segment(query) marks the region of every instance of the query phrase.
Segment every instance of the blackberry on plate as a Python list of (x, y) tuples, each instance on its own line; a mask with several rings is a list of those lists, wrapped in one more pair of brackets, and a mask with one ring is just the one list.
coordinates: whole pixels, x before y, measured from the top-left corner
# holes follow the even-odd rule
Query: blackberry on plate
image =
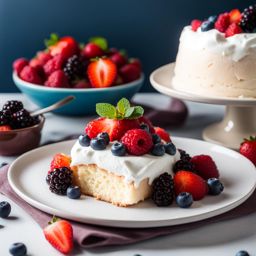
[(171, 205), (174, 199), (174, 189), (173, 180), (171, 175), (167, 173), (164, 173), (161, 175), (153, 181), (152, 188), (153, 188), (152, 199), (157, 206), (167, 206)]
[(241, 16), (240, 26), (244, 32), (251, 33), (256, 29), (256, 5), (252, 5), (242, 11), (242, 18)]
[(190, 161), (191, 159), (190, 155), (188, 153), (187, 154), (185, 150), (179, 149), (180, 157), (180, 159), (186, 161)]
[(189, 161), (182, 160), (178, 160), (174, 165), (173, 168), (173, 172), (175, 173), (181, 170), (192, 171), (192, 172), (196, 171), (193, 169), (195, 168), (193, 163)]
[(22, 108), (23, 110), (23, 105), (21, 101), (11, 100), (12, 101), (7, 101), (4, 105), (2, 110), (9, 110), (11, 113), (12, 114), (21, 110)]
[(11, 124), (12, 115), (10, 111), (8, 110), (2, 110), (4, 111), (0, 111), (0, 126), (4, 125), (8, 125)]
[(60, 168), (56, 168), (51, 172), (47, 175), (46, 180), (49, 186), (50, 191), (53, 193), (61, 195), (66, 195), (68, 187), (70, 187), (72, 183), (72, 171), (67, 167), (62, 167)]
[(32, 126), (35, 124), (35, 120), (30, 114), (27, 110), (23, 109), (13, 114), (13, 124), (14, 128), (24, 128)]
[(76, 78), (80, 78), (83, 77), (83, 73), (85, 73), (85, 66), (81, 58), (77, 55), (74, 55), (68, 59), (63, 69), (64, 72), (68, 78), (69, 81), (72, 81), (76, 79)]

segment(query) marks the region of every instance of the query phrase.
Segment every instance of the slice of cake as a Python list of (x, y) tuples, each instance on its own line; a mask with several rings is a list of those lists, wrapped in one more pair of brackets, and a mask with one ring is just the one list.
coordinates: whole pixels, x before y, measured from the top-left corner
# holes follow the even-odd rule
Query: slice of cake
[(199, 95), (223, 97), (256, 97), (256, 71), (255, 73), (256, 63), (256, 4), (244, 10), (243, 13), (236, 9), (216, 16), (212, 16), (202, 22), (199, 20), (192, 21), (191, 25), (184, 28), (180, 37), (180, 42), (172, 82), (173, 87), (177, 90), (183, 91)]

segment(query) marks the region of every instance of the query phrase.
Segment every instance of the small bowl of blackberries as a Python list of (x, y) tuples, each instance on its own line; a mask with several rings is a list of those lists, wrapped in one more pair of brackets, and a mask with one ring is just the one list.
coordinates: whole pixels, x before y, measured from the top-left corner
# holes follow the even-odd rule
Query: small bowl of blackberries
[(39, 145), (41, 137), (41, 133), (44, 123), (45, 119), (43, 115), (36, 116), (32, 116), (30, 112), (24, 108), (22, 101), (10, 100), (5, 103), (0, 110), (0, 155), (5, 156), (16, 156), (35, 148)]

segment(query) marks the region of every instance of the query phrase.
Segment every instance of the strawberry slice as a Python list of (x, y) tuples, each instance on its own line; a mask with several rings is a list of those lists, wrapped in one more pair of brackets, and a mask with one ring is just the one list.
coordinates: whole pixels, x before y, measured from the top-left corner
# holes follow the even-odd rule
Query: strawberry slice
[(59, 153), (55, 155), (52, 160), (50, 165), (50, 169), (49, 173), (50, 172), (55, 168), (66, 167), (70, 167), (71, 159), (69, 156), (62, 153)]
[(0, 132), (5, 131), (9, 131), (13, 129), (8, 125), (3, 125), (1, 126), (0, 127)]
[(51, 221), (47, 227), (45, 227), (43, 231), (46, 239), (51, 245), (59, 251), (65, 254), (67, 254), (71, 252), (73, 248), (73, 229), (71, 225), (68, 221), (57, 219), (59, 218), (53, 217), (52, 221)]
[(160, 127), (154, 127), (155, 131), (156, 134), (160, 136), (160, 138), (166, 142), (170, 142), (171, 141), (169, 133), (167, 131)]
[(200, 200), (204, 198), (208, 191), (206, 182), (199, 176), (198, 175), (191, 172), (181, 170), (176, 173), (174, 177), (174, 188), (176, 196), (182, 192), (187, 192), (192, 194), (194, 200)]
[(229, 13), (230, 19), (230, 23), (234, 23), (238, 24), (241, 20), (241, 15), (242, 17), (240, 10), (238, 9), (234, 9)]
[(88, 123), (86, 127), (85, 128), (85, 133), (91, 138), (95, 138), (99, 133), (103, 132), (107, 132), (110, 138), (110, 141), (119, 140), (122, 138), (122, 137), (128, 130), (133, 129), (139, 128), (139, 123), (137, 119), (130, 119), (132, 120), (126, 119), (120, 120), (110, 119), (101, 117), (99, 118), (94, 120)]
[(117, 73), (117, 68), (115, 63), (114, 62), (107, 58), (98, 58), (100, 59), (94, 61), (89, 64), (87, 71), (90, 82), (91, 83), (93, 87), (99, 88), (110, 87), (113, 83), (115, 80)]

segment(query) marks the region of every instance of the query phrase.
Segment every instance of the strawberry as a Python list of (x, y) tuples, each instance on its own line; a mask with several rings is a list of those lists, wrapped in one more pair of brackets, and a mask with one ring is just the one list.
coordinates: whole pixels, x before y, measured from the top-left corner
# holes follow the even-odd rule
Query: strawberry
[(107, 58), (98, 58), (100, 59), (94, 61), (89, 64), (87, 71), (89, 80), (93, 87), (100, 88), (108, 87), (112, 85), (115, 80), (117, 73), (117, 68), (115, 63), (109, 59)]
[(0, 127), (0, 132), (7, 131), (9, 131), (13, 129), (8, 125), (3, 125), (1, 126)]
[(119, 140), (122, 138), (122, 137), (128, 130), (133, 129), (139, 128), (139, 123), (137, 119), (130, 119), (132, 120), (127, 119), (119, 120), (100, 117), (100, 118), (94, 120), (88, 123), (86, 127), (85, 128), (85, 133), (91, 138), (95, 138), (99, 133), (103, 132), (107, 132), (110, 138), (110, 141)]
[(241, 13), (239, 9), (234, 9), (232, 10), (231, 10), (229, 14), (230, 18), (230, 23), (234, 23), (239, 24), (240, 20), (241, 22), (241, 17), (242, 17)]
[(202, 21), (195, 19), (196, 20), (192, 20), (191, 25), (192, 30), (196, 32), (199, 27), (201, 26), (202, 22)]
[(143, 124), (143, 123), (148, 125), (150, 133), (153, 133), (151, 134), (155, 133), (155, 130), (153, 125), (149, 119), (144, 116), (143, 116), (139, 118), (139, 123), (142, 124)]
[(42, 84), (42, 80), (36, 69), (30, 66), (25, 66), (21, 71), (19, 75), (21, 79), (30, 83), (37, 84)]
[(201, 177), (194, 173), (182, 170), (177, 172), (174, 176), (174, 188), (176, 196), (180, 194), (182, 192), (186, 192), (190, 193), (195, 201), (203, 199), (206, 195), (208, 191), (207, 185), (206, 183)]
[(256, 136), (250, 136), (250, 138), (249, 139), (245, 139), (243, 143), (241, 144), (240, 149), (240, 153), (250, 160), (251, 160), (254, 165), (256, 166)]
[(59, 153), (55, 155), (52, 160), (50, 164), (50, 171), (51, 171), (56, 168), (65, 167), (70, 167), (71, 159), (69, 156), (62, 153)]
[(167, 131), (160, 127), (154, 127), (155, 133), (160, 136), (160, 138), (166, 142), (170, 142), (171, 141), (169, 133)]
[(73, 229), (71, 225), (68, 221), (64, 220), (61, 220), (57, 218), (53, 217), (52, 221), (51, 222), (50, 221), (48, 226), (43, 229), (43, 232), (46, 239), (51, 245), (59, 251), (65, 254), (67, 254), (71, 252), (73, 248)]
[(118, 68), (119, 68), (126, 64), (127, 62), (127, 57), (123, 54), (121, 52), (117, 52), (113, 54), (109, 57), (114, 63), (115, 63)]
[(88, 81), (84, 80), (80, 80), (78, 81), (74, 84), (73, 88), (78, 89), (92, 88), (91, 87), (91, 85)]
[(61, 70), (65, 60), (64, 59), (62, 55), (60, 53), (59, 55), (55, 55), (52, 59), (48, 60), (46, 63), (43, 67), (44, 71), (47, 76), (51, 75), (54, 71), (59, 70)]
[(28, 60), (24, 58), (18, 58), (20, 59), (16, 59), (13, 63), (13, 70), (19, 75), (22, 69), (29, 64)]
[(62, 70), (56, 70), (49, 76), (45, 83), (45, 86), (57, 88), (68, 88), (69, 86), (68, 78)]
[(229, 26), (225, 32), (225, 37), (228, 37), (233, 36), (233, 35), (242, 33), (243, 31), (240, 26), (236, 23), (233, 23), (230, 25)]
[(219, 30), (220, 32), (225, 33), (226, 30), (230, 24), (230, 14), (228, 13), (224, 13), (219, 15), (217, 21), (215, 23), (215, 29)]
[(90, 43), (86, 44), (82, 51), (82, 55), (86, 58), (89, 59), (97, 57), (100, 57), (105, 54), (104, 53), (103, 51), (97, 44), (93, 43)]
[(141, 70), (137, 67), (139, 66), (130, 63), (125, 65), (120, 68), (119, 72), (125, 83), (127, 83), (135, 80), (139, 78), (141, 73)]
[(207, 155), (199, 155), (192, 157), (191, 161), (194, 165), (194, 168), (199, 176), (206, 180), (210, 178), (218, 178), (219, 176), (219, 172), (217, 167), (211, 156)]

